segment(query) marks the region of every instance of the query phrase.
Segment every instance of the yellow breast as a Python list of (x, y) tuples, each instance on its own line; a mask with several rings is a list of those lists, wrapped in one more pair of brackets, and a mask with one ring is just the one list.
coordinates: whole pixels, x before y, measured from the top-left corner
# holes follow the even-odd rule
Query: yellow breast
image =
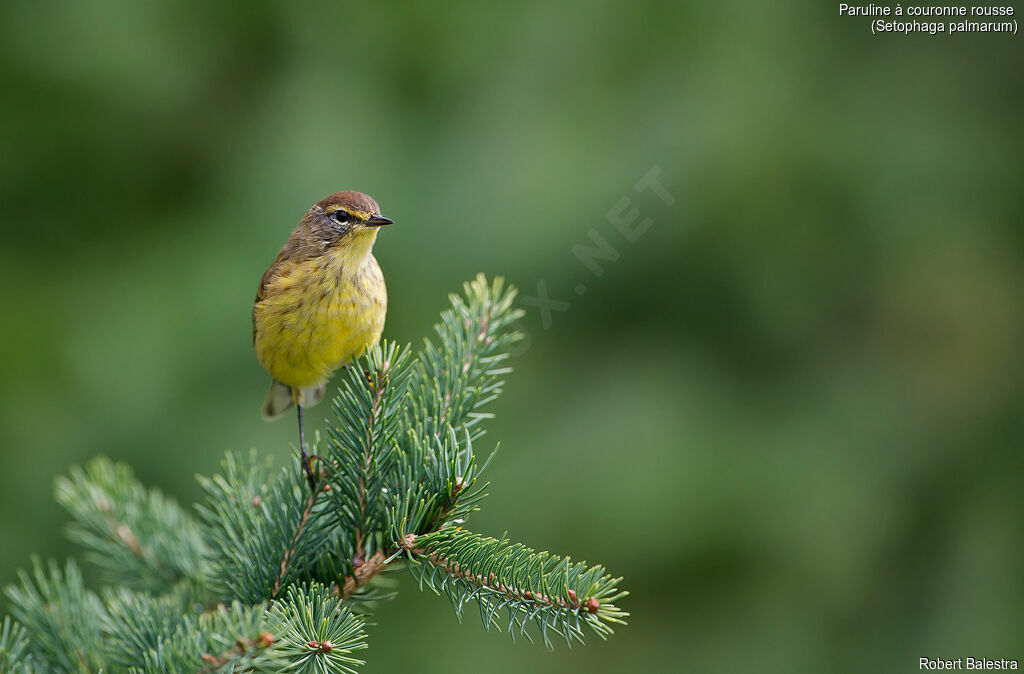
[(254, 307), (255, 348), (261, 364), (276, 379), (292, 387), (306, 387), (323, 382), (338, 368), (346, 364), (380, 339), (385, 319), (387, 298), (383, 276), (375, 258), (370, 254), (357, 261), (343, 251), (328, 253), (316, 259), (284, 264), (278, 274), (267, 284), (261, 300)]

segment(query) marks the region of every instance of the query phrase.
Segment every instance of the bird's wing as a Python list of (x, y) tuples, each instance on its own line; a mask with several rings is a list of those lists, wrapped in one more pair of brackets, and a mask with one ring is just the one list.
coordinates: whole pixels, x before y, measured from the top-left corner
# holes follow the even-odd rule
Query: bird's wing
[(295, 264), (315, 256), (317, 251), (311, 244), (302, 242), (305, 231), (301, 222), (299, 227), (294, 231), (286, 243), (280, 250), (275, 260), (267, 269), (261, 278), (253, 305), (253, 341), (255, 345), (256, 333), (255, 311), (257, 305), (266, 298), (268, 287), (276, 276), (287, 270), (293, 268)]
[(253, 342), (255, 345), (257, 331), (255, 314), (257, 305), (266, 297), (267, 287), (275, 276), (277, 276), (283, 264), (287, 258), (286, 253), (287, 244), (284, 249), (282, 248), (274, 262), (269, 266), (261, 278), (257, 291), (253, 307)]

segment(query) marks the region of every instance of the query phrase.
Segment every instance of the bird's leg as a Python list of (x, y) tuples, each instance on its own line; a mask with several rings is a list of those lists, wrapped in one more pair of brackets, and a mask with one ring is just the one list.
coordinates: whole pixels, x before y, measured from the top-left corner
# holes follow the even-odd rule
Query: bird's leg
[(312, 465), (306, 450), (303, 422), (302, 405), (296, 405), (298, 420), (300, 447), (300, 459), (312, 492), (316, 493), (316, 481), (312, 469)]

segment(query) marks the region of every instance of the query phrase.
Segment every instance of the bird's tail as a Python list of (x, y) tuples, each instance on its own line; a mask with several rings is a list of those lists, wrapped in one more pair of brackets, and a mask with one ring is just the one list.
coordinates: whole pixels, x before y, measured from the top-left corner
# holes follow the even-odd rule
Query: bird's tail
[(271, 420), (280, 416), (289, 410), (296, 403), (304, 408), (313, 406), (320, 402), (324, 396), (326, 387), (325, 382), (317, 385), (308, 387), (292, 387), (274, 379), (263, 404), (262, 415), (265, 420)]

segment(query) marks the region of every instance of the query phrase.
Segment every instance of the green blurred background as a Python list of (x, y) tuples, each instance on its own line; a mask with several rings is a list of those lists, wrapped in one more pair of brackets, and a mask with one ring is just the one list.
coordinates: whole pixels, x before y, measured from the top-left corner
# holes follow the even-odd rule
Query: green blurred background
[[(918, 657), (1024, 657), (1022, 342), (1024, 270), (1023, 51), (1013, 35), (871, 36), (867, 19), (838, 17), (836, 4), (790, 2), (407, 4), (30, 2), (0, 4), (0, 191), (4, 226), (0, 260), (0, 583), (10, 582), (32, 552), (61, 558), (74, 552), (60, 534), (67, 516), (51, 501), (54, 476), (100, 452), (132, 464), (143, 479), (189, 503), (199, 496), (193, 474), (215, 472), (224, 450), (256, 447), (284, 461), (295, 436), (292, 421), (266, 425), (257, 413), (269, 381), (251, 350), (250, 307), (260, 275), (310, 203), (340, 188), (368, 191), (397, 224), (383, 232), (376, 247), (391, 297), (386, 337), (418, 343), (452, 292), (477, 271), (505, 275), (532, 297), (542, 280), (552, 298), (572, 304), (545, 325), (535, 307), (522, 325), (529, 333), (488, 438), (503, 445), (491, 471), (491, 496), (472, 527), (603, 564), (624, 577), (632, 619), (611, 641), (553, 653), (455, 620), (448, 605), (402, 581), (402, 597), (380, 610), (365, 671), (537, 671), (851, 672), (916, 671)], [(635, 242), (626, 241), (606, 217), (623, 197), (654, 224)], [(619, 252), (597, 278), (571, 251), (594, 231)], [(633, 186), (655, 166), (674, 204)]]

